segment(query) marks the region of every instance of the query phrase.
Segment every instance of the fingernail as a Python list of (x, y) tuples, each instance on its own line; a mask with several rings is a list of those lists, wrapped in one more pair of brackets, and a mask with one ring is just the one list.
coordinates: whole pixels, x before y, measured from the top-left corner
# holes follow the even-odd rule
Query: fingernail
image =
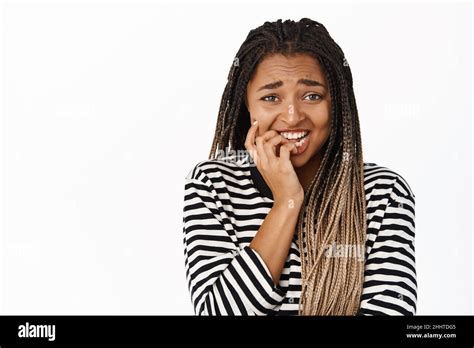
[(253, 125), (257, 124), (258, 121), (256, 119), (253, 123)]

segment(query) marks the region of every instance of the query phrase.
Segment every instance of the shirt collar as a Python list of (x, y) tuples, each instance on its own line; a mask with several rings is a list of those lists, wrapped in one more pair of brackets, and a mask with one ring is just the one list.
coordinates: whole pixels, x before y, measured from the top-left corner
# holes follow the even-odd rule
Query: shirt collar
[(263, 177), (256, 166), (253, 160), (247, 150), (243, 156), (236, 156), (235, 159), (238, 165), (244, 168), (248, 168), (250, 172), (250, 176), (251, 180), (256, 188), (259, 192), (261, 194), (265, 197), (269, 199), (273, 200), (273, 195), (270, 188), (266, 183)]

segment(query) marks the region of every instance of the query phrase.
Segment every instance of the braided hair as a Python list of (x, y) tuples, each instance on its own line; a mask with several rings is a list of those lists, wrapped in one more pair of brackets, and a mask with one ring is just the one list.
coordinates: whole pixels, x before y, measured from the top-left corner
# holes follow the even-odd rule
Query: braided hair
[(328, 257), (324, 250), (329, 245), (340, 245), (356, 247), (364, 250), (367, 226), (360, 127), (352, 82), (352, 75), (343, 52), (322, 24), (307, 18), (303, 18), (297, 22), (291, 20), (268, 22), (250, 32), (240, 48), (230, 69), (227, 83), (222, 96), (214, 138), (209, 156), (216, 159), (216, 153), (223, 149), (244, 150), (246, 135), (250, 127), (250, 115), (244, 101), (248, 83), (260, 62), (269, 55), (278, 53), (287, 56), (298, 54), (307, 54), (318, 60), (328, 81), (331, 98), (331, 131), (324, 149), (323, 158), (316, 174), (305, 193), (304, 203), (300, 211), (296, 226), (297, 242), (301, 255), (302, 289), (299, 306), (299, 315), (355, 315), (359, 308), (364, 276), (364, 262), (354, 257)]

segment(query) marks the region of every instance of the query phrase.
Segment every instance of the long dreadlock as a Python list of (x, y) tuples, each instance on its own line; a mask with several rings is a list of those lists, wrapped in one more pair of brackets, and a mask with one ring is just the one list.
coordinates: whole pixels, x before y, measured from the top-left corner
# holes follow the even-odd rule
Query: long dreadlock
[(268, 22), (250, 32), (236, 55), (238, 64), (232, 63), (228, 77), (228, 81), (223, 93), (213, 142), (209, 158), (215, 158), (218, 151), (223, 149), (244, 150), (246, 135), (250, 127), (250, 115), (244, 101), (247, 86), (258, 64), (267, 56), (278, 53), (289, 56), (299, 53), (310, 55), (319, 61), (328, 81), (331, 97), (331, 131), (320, 166), (305, 194), (303, 207), (300, 211), (296, 228), (298, 245), (301, 252), (302, 286), (299, 314), (308, 315), (354, 315), (359, 308), (363, 282), (364, 262), (354, 257), (328, 257), (324, 249), (331, 245), (342, 245), (365, 249), (366, 231), (366, 205), (363, 178), (363, 162), (359, 121), (352, 83), (352, 75), (343, 52), (322, 24), (307, 18), (302, 18), (298, 23), (291, 20)]

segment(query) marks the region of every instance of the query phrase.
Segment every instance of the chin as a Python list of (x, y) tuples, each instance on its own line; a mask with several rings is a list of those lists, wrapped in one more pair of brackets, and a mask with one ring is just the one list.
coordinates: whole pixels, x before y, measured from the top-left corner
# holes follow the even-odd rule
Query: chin
[(290, 155), (290, 158), (291, 162), (295, 168), (300, 168), (306, 165), (309, 161), (314, 155), (309, 156), (308, 153), (303, 153), (305, 154), (297, 155)]
[(313, 142), (312, 146), (308, 146), (302, 153), (298, 154), (290, 154), (290, 160), (294, 168), (300, 168), (306, 165), (311, 162), (316, 163), (318, 162), (317, 156), (322, 158), (326, 149), (327, 141), (321, 144), (319, 140), (316, 145), (315, 142), (312, 138)]

